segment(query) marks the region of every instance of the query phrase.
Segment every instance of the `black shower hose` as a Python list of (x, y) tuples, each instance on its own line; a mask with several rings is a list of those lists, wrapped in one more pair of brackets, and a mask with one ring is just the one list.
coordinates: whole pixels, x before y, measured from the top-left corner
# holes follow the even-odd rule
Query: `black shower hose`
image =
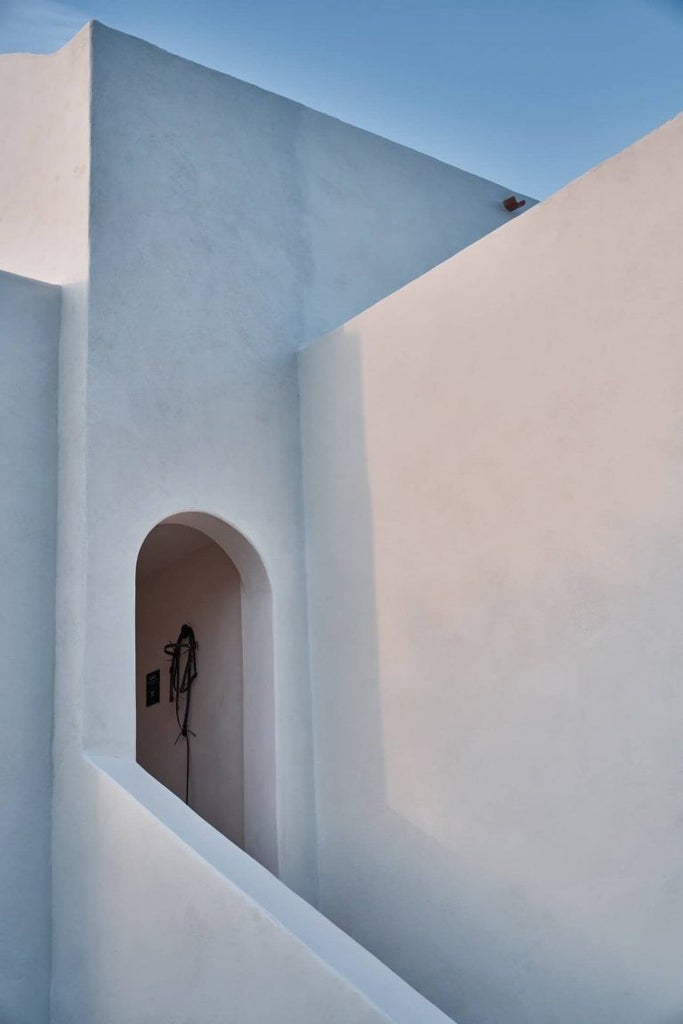
[[(185, 803), (189, 805), (190, 771), (190, 737), (195, 735), (189, 728), (192, 685), (197, 676), (197, 666), (196, 651), (198, 646), (192, 626), (183, 623), (178, 639), (165, 645), (164, 652), (170, 657), (169, 676), (169, 701), (175, 703), (175, 711), (179, 729), (175, 744), (182, 736), (186, 743), (186, 760)], [(181, 718), (180, 703), (183, 694), (185, 698), (183, 714)]]

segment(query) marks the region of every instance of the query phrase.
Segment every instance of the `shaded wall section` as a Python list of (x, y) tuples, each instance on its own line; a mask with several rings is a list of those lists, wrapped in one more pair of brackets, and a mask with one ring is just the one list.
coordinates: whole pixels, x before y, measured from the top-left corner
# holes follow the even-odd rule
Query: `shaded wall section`
[(20, 1024), (47, 1024), (49, 1019), (51, 920), (50, 847), (52, 781), (51, 752), (53, 700), (57, 474), (57, 368), (60, 310), (60, 289), (0, 272), (0, 495), (0, 562), (3, 584), (0, 596), (3, 646), (0, 698), (4, 722), (0, 754), (0, 1020)]
[[(244, 793), (241, 586), (237, 569), (221, 548), (201, 532), (180, 525), (162, 524), (148, 536), (138, 557), (136, 595), (136, 680), (137, 762), (184, 801), (186, 777), (186, 742), (179, 734), (175, 703), (169, 701), (169, 657), (164, 652), (164, 646), (175, 641), (184, 622), (192, 625), (199, 647), (197, 651), (197, 677), (192, 686), (190, 710), (190, 807), (239, 846), (244, 846)], [(146, 675), (156, 670), (160, 672), (160, 698), (157, 704), (146, 706)], [(184, 696), (180, 703), (181, 720), (184, 707)]]
[(462, 1024), (610, 1024), (659, 1024), (679, 1020), (683, 1003), (680, 954), (683, 943), (683, 634), (680, 613), (683, 596), (683, 292), (681, 278), (683, 119), (678, 119), (314, 345), (300, 356), (322, 910)]
[(296, 352), (299, 346), (509, 219), (499, 202), (507, 190), (251, 86), (176, 57), (96, 24), (93, 29), (92, 184), (87, 433), (88, 589), (108, 597), (96, 604), (87, 601), (85, 672), (84, 736), (88, 748), (128, 756), (134, 745), (134, 700), (110, 708), (104, 666), (121, 678), (130, 674), (132, 647), (117, 640), (134, 632), (129, 567), (148, 528), (178, 509), (206, 509), (251, 537), (271, 575), (277, 727), (280, 874), (297, 891), (317, 899), (314, 795), (308, 675)]

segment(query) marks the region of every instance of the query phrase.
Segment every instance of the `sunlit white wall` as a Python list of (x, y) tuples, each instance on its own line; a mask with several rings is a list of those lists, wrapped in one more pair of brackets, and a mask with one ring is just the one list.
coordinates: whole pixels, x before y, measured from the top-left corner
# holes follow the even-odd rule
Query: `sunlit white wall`
[(683, 1003), (679, 953), (683, 942), (683, 721), (681, 600), (683, 595), (683, 376), (681, 271), (683, 119), (679, 119), (309, 348), (300, 358), (322, 909), (463, 1024), (599, 1023), (653, 1024), (676, 1019)]

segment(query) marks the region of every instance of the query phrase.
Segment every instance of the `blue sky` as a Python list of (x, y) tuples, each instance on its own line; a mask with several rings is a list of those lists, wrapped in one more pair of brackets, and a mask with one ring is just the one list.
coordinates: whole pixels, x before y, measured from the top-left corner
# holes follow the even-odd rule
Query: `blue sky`
[(247, 80), (532, 195), (544, 197), (683, 109), (683, 0), (299, 0), (4, 0), (0, 0), (0, 51), (29, 50), (45, 53), (58, 47), (91, 17), (192, 59)]

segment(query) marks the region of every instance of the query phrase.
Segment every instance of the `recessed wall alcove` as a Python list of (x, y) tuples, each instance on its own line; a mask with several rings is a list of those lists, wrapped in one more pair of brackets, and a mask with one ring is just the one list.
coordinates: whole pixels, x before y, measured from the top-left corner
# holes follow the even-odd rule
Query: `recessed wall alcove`
[[(206, 513), (190, 512), (172, 516), (151, 529), (139, 551), (136, 572), (136, 757), (140, 766), (185, 801), (187, 745), (179, 730), (175, 704), (170, 700), (169, 681), (170, 658), (163, 648), (176, 640), (184, 623), (192, 627), (197, 641), (197, 678), (193, 681), (189, 721), (190, 739), (189, 805), (195, 812), (277, 875), (276, 778), (271, 590), (263, 562), (251, 543), (228, 523)], [(154, 673), (159, 672), (158, 700), (154, 700)]]

